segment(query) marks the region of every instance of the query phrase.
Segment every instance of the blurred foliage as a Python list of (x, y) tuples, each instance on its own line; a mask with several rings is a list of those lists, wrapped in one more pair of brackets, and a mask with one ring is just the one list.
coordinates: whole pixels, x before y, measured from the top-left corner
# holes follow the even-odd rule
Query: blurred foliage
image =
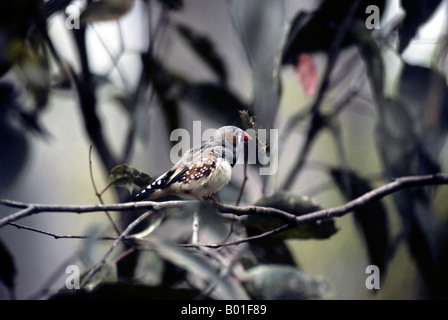
[[(373, 202), (355, 211), (353, 216), (363, 235), (366, 243), (366, 248), (369, 254), (370, 263), (379, 267), (381, 271), (381, 276), (385, 278), (390, 251), (389, 236), (389, 223), (386, 209), (381, 202)], [(329, 171), (339, 189), (342, 191), (347, 201), (360, 197), (373, 189), (369, 182), (365, 178), (361, 177), (356, 173), (351, 171), (334, 168)]]
[(0, 258), (2, 262), (0, 268), (0, 279), (8, 289), (11, 293), (12, 298), (15, 288), (15, 282), (16, 270), (15, 263), (11, 255), (8, 250), (0, 240)]
[[(405, 17), (386, 29), (392, 31), (388, 34), (366, 28), (366, 5), (364, 1), (344, 1), (322, 0), (313, 10), (297, 12), (291, 22), (286, 21), (283, 1), (233, 0), (228, 2), (231, 19), (246, 56), (252, 77), (252, 97), (245, 102), (229, 84), (232, 69), (216, 45), (220, 41), (196, 30), (193, 24), (175, 22), (171, 15), (181, 15), (188, 1), (174, 0), (142, 0), (147, 12), (159, 12), (159, 19), (147, 20), (151, 27), (148, 47), (139, 54), (142, 66), (135, 86), (115, 96), (125, 109), (129, 125), (124, 148), (116, 153), (102, 130), (103, 119), (97, 113), (101, 88), (113, 81), (97, 81), (105, 75), (94, 74), (87, 58), (91, 53), (85, 42), (89, 26), (100, 21), (116, 21), (128, 13), (138, 0), (123, 1), (111, 0), (89, 1), (82, 12), (80, 29), (72, 29), (81, 69), (75, 70), (56, 49), (47, 24), (55, 16), (63, 16), (71, 0), (0, 1), (0, 191), (12, 185), (26, 161), (30, 142), (36, 136), (45, 137), (48, 133), (40, 123), (51, 94), (62, 88), (78, 95), (80, 113), (84, 120), (86, 133), (96, 148), (110, 178), (110, 185), (123, 187), (131, 193), (134, 186), (142, 187), (151, 181), (151, 176), (124, 164), (130, 161), (134, 144), (140, 135), (142, 117), (151, 105), (158, 105), (170, 131), (182, 126), (182, 110), (186, 102), (195, 107), (201, 117), (215, 120), (217, 126), (232, 124), (246, 128), (277, 128), (282, 93), (281, 74), (292, 65), (307, 94), (316, 99), (312, 108), (303, 111), (298, 100), (294, 124), (284, 132), (288, 134), (300, 124), (309, 127), (307, 146), (296, 158), (303, 159), (299, 166), (284, 174), (290, 182), (285, 190), (273, 190), (271, 197), (265, 194), (254, 204), (281, 209), (299, 215), (319, 210), (320, 206), (308, 198), (294, 193), (293, 183), (304, 168), (300, 165), (310, 159), (308, 152), (317, 141), (317, 133), (330, 128), (333, 134), (346, 124), (337, 116), (346, 111), (349, 105), (358, 109), (357, 100), (367, 100), (374, 108), (376, 131), (368, 136), (377, 143), (371, 155), (379, 155), (382, 163), (380, 182), (403, 176), (435, 173), (447, 168), (443, 162), (448, 130), (448, 91), (446, 79), (446, 40), (431, 66), (416, 66), (405, 62), (397, 80), (397, 91), (392, 94), (385, 90), (386, 72), (384, 53), (392, 51), (400, 59), (419, 29), (434, 13), (442, 1), (401, 1)], [(328, 285), (299, 266), (300, 257), (293, 256), (286, 240), (318, 239), (329, 242), (339, 229), (331, 219), (288, 229), (269, 238), (252, 241), (245, 245), (213, 248), (180, 246), (167, 241), (152, 232), (147, 242), (126, 241), (126, 247), (134, 252), (108, 262), (86, 287), (75, 292), (60, 291), (53, 299), (147, 298), (308, 299), (327, 297)], [(369, 263), (379, 266), (384, 282), (386, 271), (390, 274), (390, 263), (399, 247), (407, 246), (425, 286), (415, 288), (415, 296), (422, 298), (448, 298), (448, 278), (446, 202), (442, 205), (442, 214), (437, 214), (436, 196), (443, 186), (402, 191), (393, 195), (392, 209), (381, 202), (372, 203), (356, 211), (353, 216), (363, 238)], [(204, 218), (200, 226), (219, 238), (214, 240), (220, 243), (273, 230), (285, 223), (278, 218), (251, 216), (232, 222), (217, 218), (214, 208), (200, 208)], [(347, 201), (371, 191), (377, 182), (351, 166), (341, 143), (337, 143), (341, 164), (324, 171)], [(164, 31), (173, 29), (171, 35), (209, 71), (215, 80), (197, 82), (171, 65), (157, 49), (164, 46)], [(0, 243), (0, 279), (11, 292), (15, 284), (15, 266), (13, 257), (5, 246)], [(317, 54), (324, 54), (328, 61), (336, 61), (341, 54), (351, 50), (358, 52), (348, 64), (339, 69), (329, 62), (321, 80), (314, 59)], [(193, 209), (161, 215), (151, 232), (165, 220), (180, 220), (182, 226), (189, 225)], [(187, 243), (192, 229), (172, 235), (179, 244)], [(391, 216), (401, 223), (399, 234), (395, 237), (390, 230)], [(367, 78), (369, 95), (353, 88)], [(371, 1), (367, 4), (377, 6), (382, 15), (388, 1)], [(354, 79), (353, 69), (361, 64), (366, 72)], [(279, 152), (298, 150), (296, 140)], [(118, 193), (119, 201), (126, 201), (130, 194)], [(270, 151), (269, 140), (258, 152)], [(262, 177), (260, 184), (267, 185), (270, 177)], [(63, 77), (64, 86), (56, 77)]]

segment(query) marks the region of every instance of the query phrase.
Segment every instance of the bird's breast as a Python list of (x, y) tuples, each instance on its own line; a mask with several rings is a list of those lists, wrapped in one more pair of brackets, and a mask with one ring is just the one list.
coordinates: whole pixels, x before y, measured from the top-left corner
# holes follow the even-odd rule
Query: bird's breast
[(228, 184), (231, 178), (231, 168), (230, 164), (226, 161), (217, 161), (217, 163), (213, 173), (206, 179), (202, 180), (195, 181), (199, 184), (192, 188), (197, 190), (192, 192), (195, 193), (203, 197), (207, 197), (213, 194), (218, 191), (223, 187)]

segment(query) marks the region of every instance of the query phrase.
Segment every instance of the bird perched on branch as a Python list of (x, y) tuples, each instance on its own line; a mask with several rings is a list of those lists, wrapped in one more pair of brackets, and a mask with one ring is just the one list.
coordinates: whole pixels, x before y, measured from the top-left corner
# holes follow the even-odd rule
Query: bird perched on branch
[(239, 128), (234, 126), (225, 126), (216, 130), (212, 137), (204, 143), (191, 149), (168, 171), (160, 176), (150, 184), (133, 197), (131, 201), (137, 201), (145, 199), (153, 199), (168, 195), (172, 195), (183, 197), (190, 195), (201, 199), (211, 196), (229, 183), (231, 176), (231, 169), (235, 164), (244, 146), (244, 142), (252, 139), (246, 132)]

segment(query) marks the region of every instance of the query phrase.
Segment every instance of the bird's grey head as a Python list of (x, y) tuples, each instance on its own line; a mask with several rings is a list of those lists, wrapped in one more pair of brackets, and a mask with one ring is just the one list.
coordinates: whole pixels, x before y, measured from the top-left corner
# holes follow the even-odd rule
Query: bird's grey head
[(244, 146), (244, 142), (253, 139), (246, 132), (239, 128), (234, 126), (225, 126), (218, 129), (211, 138), (212, 143), (218, 146), (222, 146), (223, 156), (233, 167), (236, 162)]

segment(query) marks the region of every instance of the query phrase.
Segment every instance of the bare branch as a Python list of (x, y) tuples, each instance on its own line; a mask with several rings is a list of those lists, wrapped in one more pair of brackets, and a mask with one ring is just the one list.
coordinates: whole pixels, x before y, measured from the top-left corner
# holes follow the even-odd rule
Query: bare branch
[(118, 211), (128, 210), (133, 211), (140, 209), (144, 209), (158, 211), (172, 208), (185, 207), (185, 205), (197, 204), (197, 201), (176, 201), (156, 202), (150, 201), (136, 202), (102, 205), (101, 204), (95, 205), (84, 205), (80, 206), (72, 205), (54, 205), (32, 204), (8, 200), (0, 200), (0, 204), (9, 207), (17, 208), (21, 210), (2, 219), (0, 219), (0, 228), (7, 224), (38, 213), (45, 212), (68, 212), (81, 214), (91, 212)]
[(235, 204), (237, 206), (239, 205), (243, 194), (246, 183), (248, 179), (247, 174), (248, 153), (248, 144), (246, 143), (244, 143), (244, 175), (243, 182), (241, 186), (239, 194), (237, 200)]
[[(89, 239), (90, 237), (82, 235), (66, 235), (58, 234), (51, 232), (19, 224), (12, 222), (8, 224), (15, 227), (18, 229), (22, 229), (34, 232), (52, 237), (55, 239)], [(113, 236), (105, 236), (96, 238), (98, 240), (113, 240), (117, 239), (117, 236), (111, 237)]]
[[(398, 178), (391, 182), (375, 189), (343, 205), (333, 208), (320, 210), (315, 212), (299, 216), (278, 209), (258, 206), (237, 206), (222, 204), (218, 204), (217, 209), (220, 213), (233, 214), (237, 216), (250, 215), (275, 216), (289, 222), (299, 225), (319, 220), (341, 216), (354, 211), (372, 202), (404, 189), (418, 187), (437, 185), (448, 184), (448, 174), (442, 173), (437, 174), (417, 176), (410, 176)], [(80, 206), (70, 205), (53, 205), (29, 204), (8, 200), (0, 200), (0, 204), (9, 207), (17, 208), (22, 210), (0, 219), (0, 228), (7, 224), (21, 219), (28, 216), (42, 212), (66, 212), (79, 213), (111, 211), (132, 211), (140, 209), (145, 209), (153, 211), (157, 211), (194, 205), (198, 205), (199, 202), (195, 200), (185, 200), (160, 202), (148, 201), (101, 205), (84, 205)]]

